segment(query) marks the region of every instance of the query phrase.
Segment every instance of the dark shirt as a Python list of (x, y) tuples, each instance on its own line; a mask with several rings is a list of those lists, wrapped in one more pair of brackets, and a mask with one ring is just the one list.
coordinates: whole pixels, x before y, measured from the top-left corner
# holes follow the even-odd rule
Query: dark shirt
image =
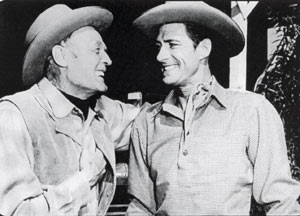
[(66, 93), (60, 90), (61, 93), (73, 104), (79, 109), (82, 111), (84, 118), (84, 120), (86, 120), (88, 115), (88, 112), (89, 106), (92, 110), (95, 106), (96, 102), (96, 100), (98, 96), (96, 95), (84, 100), (73, 96)]

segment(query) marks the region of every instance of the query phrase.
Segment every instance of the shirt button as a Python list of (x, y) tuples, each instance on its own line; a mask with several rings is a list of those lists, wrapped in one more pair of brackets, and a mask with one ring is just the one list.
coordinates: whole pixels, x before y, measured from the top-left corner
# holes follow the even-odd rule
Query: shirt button
[(188, 152), (186, 148), (183, 153), (184, 156), (187, 156), (188, 154)]

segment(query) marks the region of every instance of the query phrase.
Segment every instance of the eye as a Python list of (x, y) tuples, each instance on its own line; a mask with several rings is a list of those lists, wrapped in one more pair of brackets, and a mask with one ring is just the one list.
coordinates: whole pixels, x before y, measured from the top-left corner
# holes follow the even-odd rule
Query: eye
[(154, 46), (157, 51), (159, 51), (161, 48), (161, 44), (157, 43), (156, 42), (155, 46)]
[(180, 44), (174, 43), (169, 43), (169, 47), (171, 48), (175, 48)]
[(99, 55), (101, 50), (99, 49), (101, 48), (97, 48), (93, 51), (98, 55)]

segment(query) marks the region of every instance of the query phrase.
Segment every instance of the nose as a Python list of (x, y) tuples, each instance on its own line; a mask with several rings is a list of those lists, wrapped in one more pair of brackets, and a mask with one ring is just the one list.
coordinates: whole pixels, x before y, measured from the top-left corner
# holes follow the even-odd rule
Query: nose
[(112, 63), (112, 61), (106, 51), (103, 51), (102, 60), (102, 61), (106, 66), (110, 66)]
[(168, 58), (169, 54), (167, 49), (163, 46), (161, 46), (158, 53), (156, 58), (158, 62), (162, 62)]

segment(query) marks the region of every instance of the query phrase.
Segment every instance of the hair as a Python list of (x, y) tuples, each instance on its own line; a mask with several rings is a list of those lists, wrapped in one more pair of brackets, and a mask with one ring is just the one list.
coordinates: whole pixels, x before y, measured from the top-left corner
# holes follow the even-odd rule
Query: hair
[[(194, 23), (190, 22), (183, 22), (184, 25), (186, 30), (187, 36), (192, 40), (194, 48), (198, 46), (201, 41), (207, 38), (211, 40), (212, 44), (212, 48), (210, 54), (208, 58), (208, 64), (212, 74), (213, 74), (218, 78), (219, 76), (221, 80), (225, 80), (226, 82), (226, 73), (221, 73), (218, 71), (223, 71), (225, 66), (226, 67), (227, 67), (226, 54), (228, 52), (222, 52), (226, 49), (224, 42), (224, 40), (219, 33), (215, 31), (206, 27), (202, 27)], [(224, 58), (220, 58), (220, 53), (221, 53)]]
[(193, 23), (182, 23), (185, 25), (187, 34), (189, 38), (193, 41), (194, 49), (198, 46), (201, 41), (207, 38), (211, 40), (212, 42), (212, 49), (208, 59), (208, 63), (210, 67), (212, 75), (216, 73), (215, 72), (219, 70), (218, 65), (219, 64), (215, 64), (215, 61), (218, 57), (218, 49), (219, 51), (222, 44), (222, 40), (216, 32), (208, 28), (199, 26)]
[(59, 67), (55, 62), (51, 53), (47, 58), (45, 62), (44, 69), (44, 76), (50, 81), (52, 81), (57, 80), (61, 72), (60, 71)]
[(212, 35), (210, 30), (204, 27), (200, 27), (193, 23), (182, 23), (185, 25), (187, 34), (189, 37), (193, 42), (194, 47), (196, 48), (199, 43), (204, 39), (207, 38), (211, 38), (211, 34)]

